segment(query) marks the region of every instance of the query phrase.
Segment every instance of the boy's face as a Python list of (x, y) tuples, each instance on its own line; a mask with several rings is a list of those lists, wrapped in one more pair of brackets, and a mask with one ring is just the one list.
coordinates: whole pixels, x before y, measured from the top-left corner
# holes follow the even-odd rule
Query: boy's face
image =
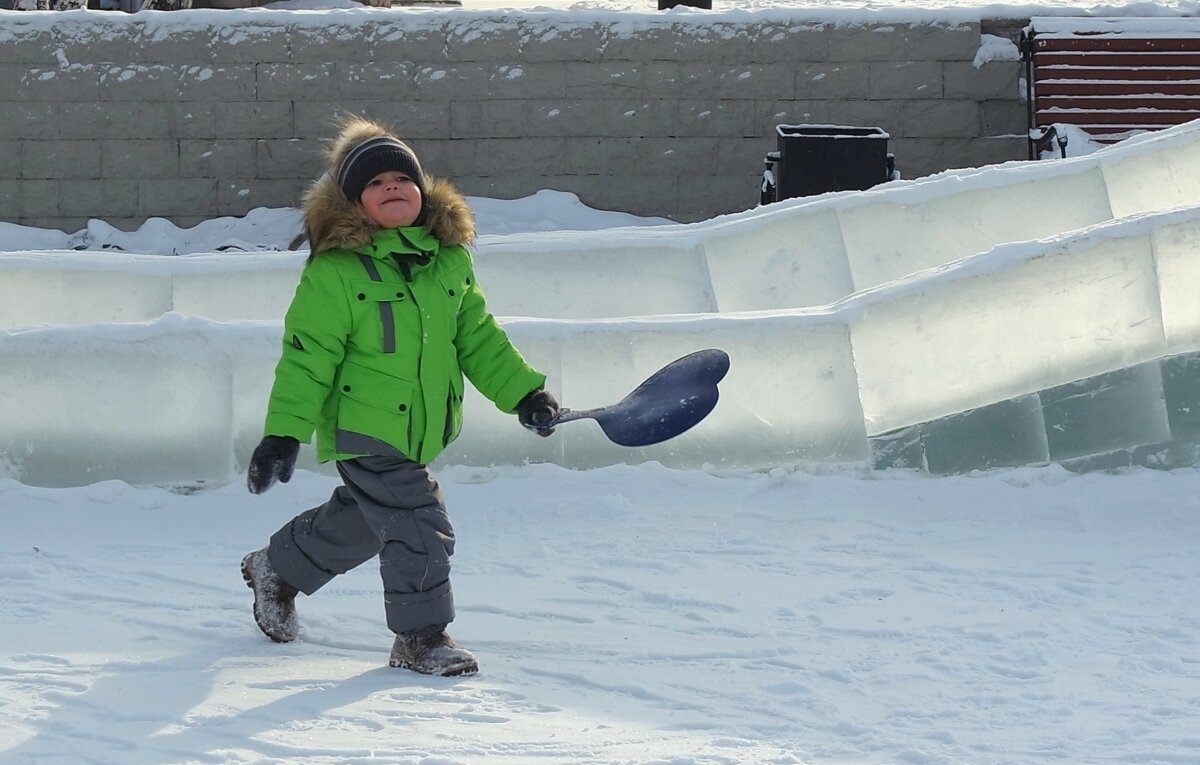
[(422, 208), (422, 197), (420, 189), (410, 177), (400, 171), (387, 171), (377, 175), (368, 182), (361, 195), (360, 201), (367, 215), (383, 228), (392, 228), (409, 226), (416, 222)]

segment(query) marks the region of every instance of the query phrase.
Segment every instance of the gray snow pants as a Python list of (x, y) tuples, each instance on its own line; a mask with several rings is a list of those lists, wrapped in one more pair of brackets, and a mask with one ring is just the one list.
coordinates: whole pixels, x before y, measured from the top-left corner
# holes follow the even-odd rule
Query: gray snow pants
[(378, 554), (388, 627), (397, 634), (421, 631), (446, 625), (454, 619), (454, 602), (449, 576), (455, 538), (446, 510), (442, 490), (425, 465), (394, 457), (366, 457), (337, 463), (344, 485), (336, 489), (327, 503), (297, 515), (272, 536), (267, 553), (272, 565), (284, 580), (309, 596), (337, 575), (352, 569)]

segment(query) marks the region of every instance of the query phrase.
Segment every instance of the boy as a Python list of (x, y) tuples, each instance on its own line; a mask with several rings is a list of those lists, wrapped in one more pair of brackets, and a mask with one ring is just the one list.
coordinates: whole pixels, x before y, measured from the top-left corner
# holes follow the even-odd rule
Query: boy
[(490, 400), (541, 436), (550, 435), (558, 404), (543, 388), (546, 377), (529, 366), (488, 311), (466, 245), (475, 240), (474, 218), (464, 198), (446, 181), (426, 177), (414, 152), (379, 123), (352, 117), (332, 146), (329, 171), (313, 184), (303, 202), (311, 253), (284, 322), (283, 353), (276, 370), (263, 439), (253, 453), (247, 477), (250, 491), (258, 494), (292, 475), (299, 446), (316, 434), (319, 461), (335, 460), (343, 483), (326, 503), (299, 515), (273, 535), (268, 546), (244, 557), (241, 573), (254, 592), (254, 615), (260, 630), (277, 643), (296, 639), (298, 631), (294, 600), (298, 590), (310, 595), (335, 576), (379, 555), (388, 627), (396, 634), (389, 665), (440, 676), (477, 673), (477, 659), (444, 631), (455, 615), (449, 574), (455, 539), (441, 488), (426, 467), (458, 434), (462, 424), (463, 374)]

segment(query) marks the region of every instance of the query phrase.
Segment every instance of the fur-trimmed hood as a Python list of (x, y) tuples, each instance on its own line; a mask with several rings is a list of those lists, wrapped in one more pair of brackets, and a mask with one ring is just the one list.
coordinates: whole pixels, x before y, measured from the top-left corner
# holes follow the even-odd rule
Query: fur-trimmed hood
[[(344, 123), (340, 133), (328, 150), (328, 171), (314, 182), (304, 195), (303, 204), (306, 232), (311, 250), (310, 258), (330, 249), (341, 248), (355, 250), (370, 244), (379, 226), (366, 215), (361, 205), (346, 198), (333, 177), (342, 159), (351, 148), (363, 141), (374, 137), (393, 134), (382, 124), (355, 116)], [(444, 246), (468, 245), (474, 242), (476, 235), (474, 215), (465, 199), (448, 180), (426, 176), (425, 215), (424, 224)]]

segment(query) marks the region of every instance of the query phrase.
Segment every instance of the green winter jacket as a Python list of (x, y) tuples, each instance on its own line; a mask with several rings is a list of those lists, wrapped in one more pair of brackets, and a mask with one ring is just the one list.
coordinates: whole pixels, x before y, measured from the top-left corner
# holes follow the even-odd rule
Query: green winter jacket
[[(487, 309), (483, 292), (475, 279), (472, 258), (462, 244), (445, 244), (425, 226), (385, 230), (371, 227), (369, 244), (317, 250), (329, 241), (328, 231), (313, 228), (310, 211), (309, 233), (315, 254), (306, 266), (284, 322), (283, 352), (277, 367), (265, 425), (266, 435), (290, 436), (306, 444), (316, 432), (318, 458), (321, 462), (370, 455), (402, 456), (422, 464), (430, 462), (460, 433), (465, 376), (503, 412), (512, 413), (523, 396), (543, 386), (546, 378), (528, 365)], [(453, 198), (458, 195), (445, 183), (432, 185), (426, 200), (433, 228), (444, 228), (445, 216), (438, 214), (448, 188)]]

